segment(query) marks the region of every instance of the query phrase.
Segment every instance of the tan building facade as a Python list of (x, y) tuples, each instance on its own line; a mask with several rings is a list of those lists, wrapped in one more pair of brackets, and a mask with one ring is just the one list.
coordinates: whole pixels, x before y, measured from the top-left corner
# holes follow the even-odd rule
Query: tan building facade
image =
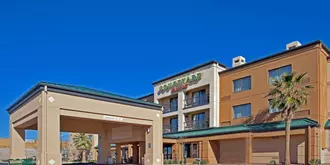
[(273, 79), (278, 78), (284, 73), (292, 72), (307, 73), (308, 77), (304, 83), (315, 87), (309, 91), (308, 103), (297, 112), (291, 126), (291, 161), (295, 164), (305, 164), (312, 159), (319, 159), (324, 163), (330, 163), (330, 122), (329, 118), (330, 100), (330, 65), (329, 50), (320, 40), (304, 45), (294, 42), (287, 45), (287, 50), (247, 63), (244, 57), (239, 56), (233, 59), (233, 67), (229, 68), (220, 63), (213, 61), (192, 68), (153, 83), (154, 90), (152, 94), (137, 99), (133, 99), (87, 88), (68, 85), (63, 85), (51, 83), (40, 83), (8, 109), (10, 115), (11, 135), (11, 157), (16, 158), (24, 157), (22, 150), (24, 146), (24, 130), (29, 129), (38, 130), (38, 164), (44, 164), (54, 161), (58, 164), (62, 162), (59, 154), (59, 131), (79, 133), (97, 134), (98, 163), (126, 163), (153, 165), (162, 164), (164, 160), (186, 161), (189, 165), (198, 159), (206, 161), (211, 164), (267, 164), (274, 159), (278, 163), (284, 162), (284, 133), (285, 125), (281, 120), (279, 110), (270, 108), (269, 103), (270, 99), (266, 95), (272, 87), (271, 83)]
[[(330, 73), (329, 50), (322, 42), (318, 41), (303, 45), (289, 46), (287, 50), (246, 64), (244, 57), (233, 58), (233, 68), (223, 68), (218, 71), (217, 89), (199, 86), (197, 82), (192, 85), (188, 84), (188, 89), (185, 83), (177, 83), (175, 87), (169, 84), (167, 80), (154, 83), (154, 101), (164, 105), (170, 104), (170, 107), (175, 107), (172, 98), (178, 97), (177, 105), (186, 105), (186, 99), (180, 99), (180, 93), (185, 96), (189, 96), (196, 91), (205, 90), (210, 98), (217, 98), (217, 114), (202, 106), (211, 106), (212, 101), (199, 105), (199, 97), (204, 95), (195, 94), (193, 101), (194, 109), (200, 108), (200, 111), (189, 112), (189, 108), (181, 110), (185, 119), (178, 120), (179, 125), (184, 122), (187, 118), (193, 120), (194, 129), (175, 129), (175, 118), (180, 116), (180, 110), (173, 112), (164, 112), (163, 118), (164, 130), (164, 159), (185, 160), (191, 164), (196, 158), (204, 160), (212, 164), (266, 164), (273, 160), (279, 163), (284, 162), (284, 151), (285, 147), (284, 132), (285, 125), (281, 121), (279, 110), (269, 108), (270, 98), (265, 97), (272, 87), (271, 83), (272, 79), (279, 77), (282, 73), (287, 72), (307, 73), (308, 77), (304, 82), (313, 86), (310, 92), (307, 105), (303, 107), (295, 114), (295, 118), (292, 122), (291, 145), (291, 163), (306, 163), (312, 159), (320, 159), (325, 163), (330, 163), (328, 148), (330, 142), (328, 129), (330, 125), (328, 121), (329, 97), (329, 77)], [(197, 67), (190, 70), (188, 77), (201, 72), (204, 68)], [(173, 82), (188, 74), (176, 74), (169, 80)], [(205, 119), (214, 119), (207, 128), (202, 124)], [(180, 90), (169, 90), (164, 84), (172, 88), (177, 88)], [(202, 117), (197, 116), (202, 113)]]

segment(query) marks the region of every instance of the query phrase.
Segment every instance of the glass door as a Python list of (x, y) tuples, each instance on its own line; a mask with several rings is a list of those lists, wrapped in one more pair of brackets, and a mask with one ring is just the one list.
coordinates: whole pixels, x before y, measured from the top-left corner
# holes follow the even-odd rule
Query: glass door
[(170, 120), (170, 132), (177, 132), (178, 130), (178, 119), (177, 118), (173, 118), (171, 119)]

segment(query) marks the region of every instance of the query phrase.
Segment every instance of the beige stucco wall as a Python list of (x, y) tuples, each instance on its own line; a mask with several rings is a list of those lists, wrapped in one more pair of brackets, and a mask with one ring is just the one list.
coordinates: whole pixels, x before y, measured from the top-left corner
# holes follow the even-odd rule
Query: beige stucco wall
[[(252, 162), (255, 163), (268, 163), (272, 160), (274, 160), (278, 163), (284, 162), (285, 152), (285, 139), (284, 135), (279, 137), (267, 138), (255, 138), (253, 139), (252, 158)], [(290, 150), (291, 148), (291, 162), (294, 163), (305, 163), (305, 147), (305, 136), (303, 135), (298, 135), (296, 136), (292, 136), (291, 139)]]

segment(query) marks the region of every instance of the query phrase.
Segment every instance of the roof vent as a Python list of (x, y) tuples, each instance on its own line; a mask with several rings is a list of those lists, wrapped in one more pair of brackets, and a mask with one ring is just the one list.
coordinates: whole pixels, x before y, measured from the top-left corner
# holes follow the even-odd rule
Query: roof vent
[(292, 42), (287, 44), (286, 46), (286, 50), (288, 50), (301, 46), (301, 43), (298, 41), (294, 41)]
[(245, 58), (241, 56), (236, 56), (238, 57), (233, 58), (232, 63), (232, 67), (240, 66), (241, 65), (246, 63), (246, 62)]

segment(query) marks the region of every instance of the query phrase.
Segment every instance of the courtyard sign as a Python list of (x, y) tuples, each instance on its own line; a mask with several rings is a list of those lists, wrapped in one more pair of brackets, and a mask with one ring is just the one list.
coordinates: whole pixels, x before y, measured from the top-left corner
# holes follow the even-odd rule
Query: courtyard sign
[(202, 75), (201, 73), (197, 73), (180, 79), (174, 81), (167, 84), (161, 85), (159, 88), (158, 95), (171, 91), (172, 93), (180, 91), (185, 89), (189, 87), (188, 86), (196, 83), (200, 81), (202, 77)]

